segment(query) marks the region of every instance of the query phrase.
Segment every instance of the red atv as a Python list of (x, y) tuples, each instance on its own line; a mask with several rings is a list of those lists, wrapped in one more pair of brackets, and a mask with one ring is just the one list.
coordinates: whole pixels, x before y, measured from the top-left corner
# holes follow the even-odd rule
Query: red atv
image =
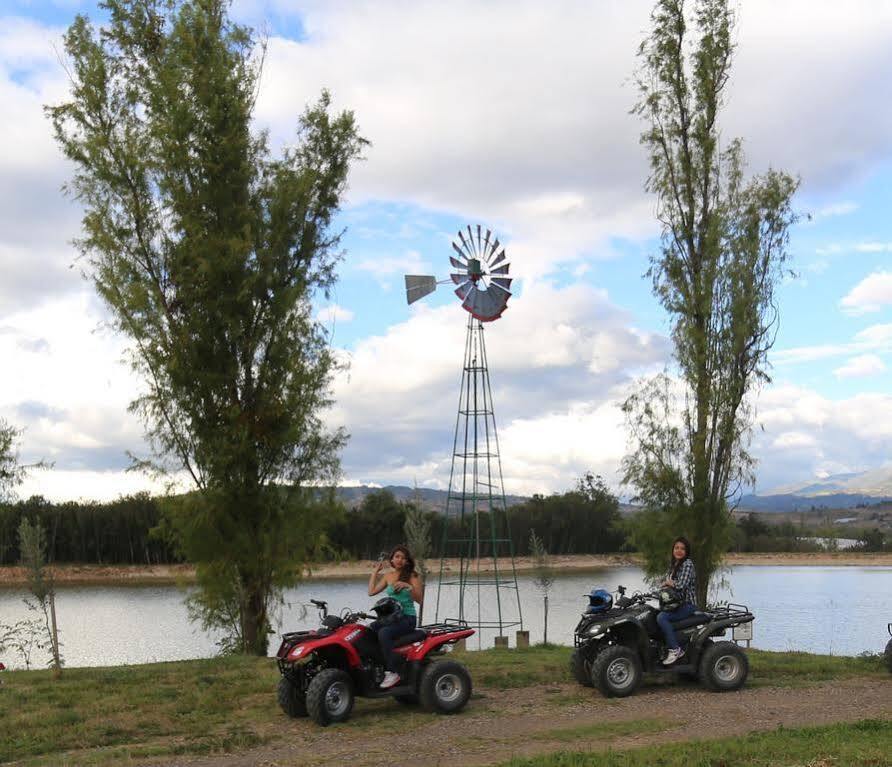
[(394, 650), (403, 657), (400, 684), (387, 690), (379, 688), (386, 669), (376, 634), (360, 621), (377, 617), (361, 612), (345, 611), (340, 617), (328, 614), (326, 601), (310, 600), (320, 610), (322, 625), (321, 629), (283, 634), (277, 657), (281, 678), (278, 687), (278, 702), (285, 713), (292, 717), (309, 716), (322, 726), (346, 720), (351, 713), (356, 695), (371, 698), (393, 697), (402, 704), (420, 704), (429, 711), (446, 714), (457, 712), (465, 706), (471, 694), (471, 677), (464, 665), (441, 657), (458, 641), (475, 633), (465, 622), (453, 621), (424, 626), (397, 640)]

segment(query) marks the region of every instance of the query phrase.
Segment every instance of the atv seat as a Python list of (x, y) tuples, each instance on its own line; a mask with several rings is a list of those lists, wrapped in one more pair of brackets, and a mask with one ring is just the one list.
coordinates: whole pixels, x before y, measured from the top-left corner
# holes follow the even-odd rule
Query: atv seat
[(410, 633), (399, 638), (394, 642), (393, 647), (396, 648), (405, 646), (422, 640), (427, 637), (427, 632), (421, 629), (416, 629)]
[(710, 621), (711, 617), (707, 614), (701, 612), (697, 612), (689, 617), (677, 622), (674, 622), (672, 625), (675, 630), (679, 630), (701, 625)]

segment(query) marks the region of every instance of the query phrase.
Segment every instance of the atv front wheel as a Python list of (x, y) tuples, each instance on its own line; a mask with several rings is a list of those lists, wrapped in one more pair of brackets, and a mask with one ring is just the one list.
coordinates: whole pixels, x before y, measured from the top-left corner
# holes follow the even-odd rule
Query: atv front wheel
[(325, 669), (317, 674), (310, 683), (306, 696), (306, 704), (310, 717), (320, 725), (325, 726), (331, 723), (344, 722), (350, 715), (354, 702), (354, 692), (352, 680), (346, 672), (340, 669)]
[(306, 717), (308, 713), (305, 696), (301, 692), (300, 687), (287, 677), (282, 676), (279, 681), (277, 691), (277, 696), (278, 702), (283, 711), (289, 716), (293, 718)]
[(640, 684), (642, 679), (642, 668), (640, 659), (636, 651), (623, 645), (613, 645), (603, 650), (592, 662), (591, 678), (593, 683), (605, 697), (625, 697), (632, 694)]
[(890, 672), (892, 672), (892, 640), (889, 640), (885, 648), (885, 658), (887, 666)]
[(569, 664), (572, 677), (580, 684), (587, 687), (593, 687), (591, 675), (591, 663), (586, 658), (581, 649), (577, 648), (571, 653)]
[(717, 692), (737, 690), (743, 686), (748, 676), (748, 657), (735, 643), (725, 641), (713, 644), (703, 652), (699, 666), (699, 676), (701, 683), (709, 689)]
[(425, 668), (422, 674), (419, 689), (419, 696), (422, 706), (429, 711), (444, 714), (454, 713), (462, 709), (466, 704), (471, 694), (472, 686), (470, 674), (463, 665), (454, 661), (443, 660), (433, 662)]

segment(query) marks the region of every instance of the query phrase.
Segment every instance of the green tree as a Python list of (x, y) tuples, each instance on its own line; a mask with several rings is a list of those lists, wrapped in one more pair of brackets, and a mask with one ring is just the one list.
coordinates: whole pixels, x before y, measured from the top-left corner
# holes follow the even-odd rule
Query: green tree
[(46, 646), (50, 652), (50, 664), (56, 677), (61, 676), (63, 663), (59, 644), (55, 605), (55, 585), (52, 572), (47, 569), (46, 540), (43, 528), (38, 521), (32, 522), (22, 517), (19, 528), (19, 546), (21, 554), (21, 563), (25, 570), (30, 591), (37, 603), (25, 600), (29, 608), (41, 614), (42, 618), (41, 623), (45, 630)]
[(543, 595), (544, 623), (543, 644), (547, 645), (548, 609), (549, 593), (554, 583), (554, 572), (547, 549), (542, 541), (531, 528), (529, 536), (529, 548), (534, 567), (533, 582)]
[(296, 579), (315, 498), (304, 488), (337, 477), (338, 453), (347, 435), (325, 429), (320, 415), (329, 402), (330, 379), (336, 364), (322, 326), (313, 319), (312, 300), (333, 285), (340, 235), (331, 226), (346, 187), (348, 169), (364, 146), (351, 112), (332, 114), (327, 92), (300, 117), (295, 143), (274, 158), (266, 134), (250, 130), (263, 56), (251, 32), (228, 19), (228, 0), (105, 0), (108, 23), (98, 31), (80, 15), (64, 35), (71, 83), (71, 100), (47, 108), (58, 143), (76, 169), (69, 189), (84, 206), (83, 235), (78, 244), (98, 293), (109, 307), (116, 328), (130, 339), (132, 365), (145, 381), (146, 393), (130, 406), (142, 417), (156, 458), (144, 466), (162, 471), (184, 471), (199, 491), (168, 505), (181, 550), (197, 567), (203, 621), (229, 630), (243, 652), (266, 653), (271, 607), (282, 590)]
[(20, 464), (17, 446), (21, 432), (0, 417), (0, 503), (7, 501), (13, 494), (15, 489), (21, 482), (27, 469)]
[[(726, 0), (658, 0), (652, 14), (652, 30), (640, 46), (638, 81), (640, 99), (635, 110), (647, 125), (640, 139), (650, 155), (650, 174), (645, 188), (655, 195), (663, 242), (649, 269), (655, 295), (670, 315), (675, 356), (681, 383), (676, 392), (666, 379), (645, 387), (627, 400), (624, 409), (637, 443), (624, 462), (625, 477), (648, 509), (667, 519), (662, 528), (690, 537), (698, 573), (698, 600), (704, 604), (712, 575), (719, 565), (730, 534), (729, 502), (742, 487), (753, 483), (754, 462), (747, 449), (753, 420), (752, 393), (767, 380), (767, 355), (774, 342), (778, 314), (774, 293), (787, 261), (788, 230), (797, 218), (790, 204), (799, 180), (774, 169), (746, 180), (741, 140), (733, 139), (720, 144), (720, 118), (733, 56), (734, 15)], [(669, 536), (657, 553), (648, 548), (653, 566), (668, 559)]]

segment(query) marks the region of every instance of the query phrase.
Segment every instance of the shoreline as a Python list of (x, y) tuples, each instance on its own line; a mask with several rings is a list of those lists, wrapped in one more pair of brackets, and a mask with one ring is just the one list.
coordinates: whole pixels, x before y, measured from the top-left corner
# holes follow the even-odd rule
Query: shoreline
[[(61, 585), (187, 585), (195, 581), (195, 568), (188, 564), (143, 566), (135, 565), (94, 565), (65, 564), (52, 567), (56, 582)], [(724, 564), (728, 567), (769, 565), (774, 566), (892, 566), (892, 552), (865, 553), (843, 551), (812, 553), (732, 553), (725, 556)], [(640, 566), (641, 558), (635, 554), (609, 554), (605, 555), (564, 555), (551, 557), (552, 567), (560, 573), (581, 573), (617, 567)], [(376, 563), (369, 560), (313, 564), (304, 567), (303, 580), (326, 580), (367, 577)], [(26, 585), (27, 581), (24, 569), (16, 566), (1, 566), (0, 571), (0, 588)], [(514, 560), (517, 573), (528, 573), (536, 569), (531, 557), (519, 557)], [(431, 559), (428, 564), (431, 574), (439, 573), (439, 559)], [(458, 560), (446, 560), (445, 571), (455, 571), (458, 567)], [(492, 572), (492, 562), (481, 563), (481, 572)], [(510, 569), (510, 560), (499, 560), (499, 569)]]

